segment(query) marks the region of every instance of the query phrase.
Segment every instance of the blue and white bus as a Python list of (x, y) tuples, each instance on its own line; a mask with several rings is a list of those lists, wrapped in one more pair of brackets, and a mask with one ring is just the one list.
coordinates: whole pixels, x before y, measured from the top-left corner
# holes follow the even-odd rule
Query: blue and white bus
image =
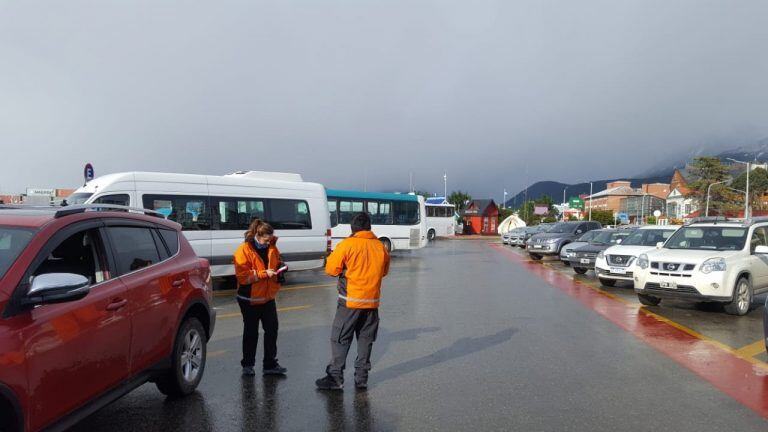
[(342, 240), (351, 234), (350, 222), (354, 214), (365, 211), (370, 214), (372, 221), (372, 232), (377, 235), (388, 250), (417, 249), (424, 247), (427, 243), (426, 215), (424, 198), (418, 195), (351, 191), (326, 189), (330, 216), (332, 236), (332, 244), (334, 248)]

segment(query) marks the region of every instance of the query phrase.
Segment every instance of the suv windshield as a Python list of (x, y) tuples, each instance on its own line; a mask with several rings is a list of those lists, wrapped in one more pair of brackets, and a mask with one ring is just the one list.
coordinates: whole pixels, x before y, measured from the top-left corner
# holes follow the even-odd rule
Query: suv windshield
[(19, 255), (24, 249), (34, 234), (34, 230), (20, 228), (0, 227), (0, 279), (2, 279), (7, 271)]
[(580, 242), (588, 242), (592, 241), (599, 232), (600, 231), (592, 230), (584, 234), (575, 241)]
[(676, 231), (672, 230), (646, 229), (642, 229), (636, 231), (628, 236), (622, 243), (622, 245), (631, 246), (655, 246), (657, 243), (666, 241)]
[(719, 250), (717, 251), (739, 250), (744, 249), (748, 229), (747, 228), (710, 226), (702, 227), (691, 226), (682, 228), (669, 238), (664, 248), (674, 249)]
[(85, 202), (94, 194), (90, 193), (74, 193), (67, 198), (67, 203), (70, 205), (78, 205), (85, 204)]
[(572, 233), (576, 228), (576, 226), (577, 225), (565, 222), (563, 223), (557, 223), (549, 230), (545, 232), (552, 233)]
[(627, 231), (600, 231), (590, 243), (603, 244), (616, 244), (618, 240), (626, 238), (630, 233)]

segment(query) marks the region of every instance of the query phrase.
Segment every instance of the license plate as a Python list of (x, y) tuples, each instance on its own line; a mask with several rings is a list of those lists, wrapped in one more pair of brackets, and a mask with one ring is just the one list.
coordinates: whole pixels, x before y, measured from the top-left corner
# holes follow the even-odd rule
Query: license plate
[(672, 281), (668, 281), (670, 282), (660, 282), (660, 287), (666, 289), (677, 289), (677, 285), (676, 282)]
[(590, 260), (588, 259), (581, 259), (580, 262), (582, 264), (589, 264), (590, 262)]
[(627, 270), (624, 268), (611, 267), (610, 269), (611, 273), (618, 274), (626, 274)]
[(534, 249), (541, 249), (542, 247), (542, 245), (534, 245), (534, 247), (533, 245)]

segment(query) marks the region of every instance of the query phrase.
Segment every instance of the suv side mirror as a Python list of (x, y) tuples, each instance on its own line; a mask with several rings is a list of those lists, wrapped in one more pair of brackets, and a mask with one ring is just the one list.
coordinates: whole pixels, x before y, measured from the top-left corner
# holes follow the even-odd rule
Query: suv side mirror
[(622, 243), (622, 239), (617, 239), (616, 242), (617, 244), (621, 244)]
[(583, 230), (579, 229), (576, 231), (576, 234), (582, 234), (583, 232)]
[(661, 249), (663, 247), (664, 243), (665, 242), (659, 242), (657, 243), (656, 244), (656, 249)]
[(757, 245), (755, 249), (755, 254), (768, 254), (768, 246), (761, 245)]
[(89, 279), (79, 274), (65, 273), (51, 273), (37, 276), (32, 279), (31, 286), (26, 297), (22, 300), (22, 304), (26, 306), (30, 306), (46, 304), (53, 304), (79, 300), (85, 297), (90, 292), (90, 283)]

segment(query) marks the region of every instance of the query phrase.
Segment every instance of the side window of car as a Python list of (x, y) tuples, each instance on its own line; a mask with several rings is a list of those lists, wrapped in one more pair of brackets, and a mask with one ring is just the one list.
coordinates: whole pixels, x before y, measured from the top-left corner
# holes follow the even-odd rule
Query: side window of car
[(61, 241), (51, 252), (32, 274), (32, 276), (54, 273), (69, 273), (81, 275), (89, 279), (91, 284), (97, 284), (111, 278), (104, 246), (98, 229), (95, 228), (78, 232)]
[(768, 246), (768, 240), (766, 237), (766, 227), (756, 227), (753, 232), (753, 234), (750, 243), (750, 247), (751, 253), (754, 253), (757, 246)]
[(160, 256), (150, 228), (140, 227), (124, 227), (115, 226), (107, 228), (117, 264), (117, 271), (120, 276), (160, 262)]
[(179, 234), (177, 231), (166, 229), (159, 229), (158, 231), (168, 250), (171, 257), (177, 254), (179, 250)]

